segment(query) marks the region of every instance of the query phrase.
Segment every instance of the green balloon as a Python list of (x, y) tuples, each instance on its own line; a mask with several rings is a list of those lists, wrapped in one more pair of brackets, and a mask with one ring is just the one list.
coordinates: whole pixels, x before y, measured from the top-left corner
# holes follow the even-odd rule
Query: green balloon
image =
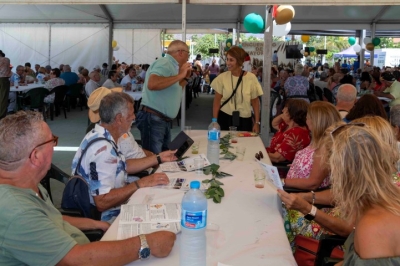
[(246, 30), (250, 33), (261, 33), (264, 31), (265, 23), (263, 18), (261, 15), (253, 13), (249, 13), (244, 19), (244, 23), (243, 24)]
[(350, 37), (349, 36), (348, 41), (350, 45), (354, 45), (356, 43), (356, 39), (354, 37)]
[(381, 42), (380, 38), (376, 37), (374, 38), (373, 38), (372, 42), (374, 46), (378, 46)]
[(232, 39), (230, 38), (226, 40), (226, 46), (228, 43), (232, 44)]
[(309, 51), (312, 52), (316, 51), (315, 50), (315, 47), (309, 47)]

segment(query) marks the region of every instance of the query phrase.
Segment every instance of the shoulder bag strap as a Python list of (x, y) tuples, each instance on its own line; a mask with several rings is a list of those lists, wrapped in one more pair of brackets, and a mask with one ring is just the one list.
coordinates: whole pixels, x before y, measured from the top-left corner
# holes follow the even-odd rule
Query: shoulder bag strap
[(239, 75), (239, 79), (238, 79), (236, 87), (229, 98), (226, 100), (224, 102), (220, 107), (220, 109), (230, 101), (230, 100), (235, 94), (242, 80), (242, 79), (244, 72), (245, 71), (242, 71), (240, 77)]
[(102, 137), (94, 139), (89, 142), (84, 150), (83, 149), (77, 165), (75, 171), (75, 175), (78, 175), (77, 171), (79, 168), (81, 164), (82, 159), (87, 150), (88, 150), (89, 146), (98, 141), (104, 140), (110, 143), (117, 154), (118, 156), (118, 151), (115, 146), (114, 143), (106, 138)]

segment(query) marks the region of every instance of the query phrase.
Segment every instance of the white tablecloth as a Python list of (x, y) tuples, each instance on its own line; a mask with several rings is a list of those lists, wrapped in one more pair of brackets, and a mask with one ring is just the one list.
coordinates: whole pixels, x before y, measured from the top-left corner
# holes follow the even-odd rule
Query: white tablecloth
[(46, 85), (44, 84), (38, 84), (33, 83), (29, 84), (27, 86), (23, 86), (19, 85), (17, 90), (15, 87), (16, 86), (11, 86), (10, 89), (11, 92), (25, 92), (35, 88), (43, 87)]
[(142, 98), (142, 92), (140, 91), (134, 91), (136, 92), (130, 91), (123, 91), (128, 94), (136, 101), (137, 101)]
[[(212, 200), (208, 200), (208, 224), (216, 224), (220, 230), (207, 230), (207, 265), (216, 265), (220, 262), (229, 265), (244, 265), (249, 266), (264, 265), (296, 265), (284, 229), (281, 213), (281, 202), (274, 187), (268, 182), (263, 190), (255, 188), (252, 170), (259, 167), (254, 158), (256, 152), (263, 151), (264, 157), (263, 162), (270, 163), (262, 141), (259, 137), (239, 138), (238, 143), (232, 146), (243, 145), (247, 148), (244, 161), (235, 161), (220, 160), (221, 170), (234, 176), (221, 179), (224, 184), (225, 196), (220, 204), (215, 204)], [(184, 192), (172, 189), (171, 190), (155, 188), (143, 188), (134, 193), (130, 199), (130, 203), (144, 203), (150, 198), (152, 202), (168, 203), (181, 202)], [(178, 236), (170, 256), (161, 259), (153, 257), (146, 261), (137, 261), (128, 265), (179, 265), (180, 233)], [(206, 131), (192, 130), (190, 136), (195, 140), (201, 140), (199, 152), (206, 154), (207, 146)], [(119, 218), (118, 217), (103, 237), (102, 241), (116, 240)], [(184, 177), (193, 180), (200, 180), (210, 178), (210, 176), (196, 176), (194, 172), (185, 173), (166, 173), (170, 177)], [(186, 155), (191, 155), (190, 148)], [(228, 133), (223, 131), (223, 135)]]

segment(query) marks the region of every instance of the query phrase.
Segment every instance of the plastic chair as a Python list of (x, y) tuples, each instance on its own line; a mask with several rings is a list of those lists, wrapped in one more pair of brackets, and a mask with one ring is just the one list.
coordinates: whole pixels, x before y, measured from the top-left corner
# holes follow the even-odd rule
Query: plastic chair
[(329, 101), (327, 102), (329, 102), (333, 104), (335, 101), (333, 94), (328, 88), (324, 88), (323, 90), (325, 98)]
[(309, 83), (309, 89), (307, 90), (307, 94), (310, 101), (311, 102), (313, 102), (318, 100), (316, 92), (314, 85), (315, 84)]
[[(60, 181), (64, 183), (65, 183), (65, 180), (69, 178), (69, 175), (64, 172), (52, 163), (51, 167), (44, 178), (41, 181), (41, 183), (47, 191), (51, 200), (52, 200), (50, 182), (50, 178), (52, 178)], [(84, 230), (82, 231), (90, 241), (90, 242), (99, 241), (105, 233), (102, 230), (98, 229), (93, 229), (95, 230)], [(59, 210), (63, 216), (64, 215), (75, 217), (83, 217), (83, 213), (79, 210), (67, 209), (59, 209)]]
[(69, 87), (65, 85), (61, 85), (54, 88), (50, 91), (50, 95), (51, 93), (55, 93), (55, 96), (54, 103), (50, 104), (50, 110), (51, 120), (55, 119), (54, 118), (54, 109), (55, 111), (55, 116), (58, 116), (60, 113), (60, 108), (63, 108), (65, 119), (67, 118), (66, 113), (67, 108), (65, 103), (66, 95), (69, 89)]
[(43, 101), (45, 97), (49, 94), (48, 90), (42, 87), (38, 88), (35, 88), (29, 91), (22, 95), (22, 99), (20, 99), (21, 106), (21, 109), (26, 110), (33, 110), (37, 109), (43, 113), (44, 120), (46, 121), (45, 106), (44, 102)]
[(283, 100), (282, 96), (277, 92), (275, 90), (271, 90), (270, 99), (270, 131), (272, 132), (276, 132), (276, 130), (272, 128), (272, 121), (276, 116), (280, 114), (281, 110), (281, 104)]
[(323, 101), (323, 94), (324, 94), (322, 89), (318, 86), (315, 86), (315, 91), (317, 96), (317, 100), (322, 101)]
[(85, 96), (86, 95), (82, 94), (83, 86), (83, 84), (79, 83), (77, 83), (69, 86), (69, 90), (67, 94), (66, 93), (67, 101), (67, 110), (70, 111), (72, 105), (76, 104), (76, 100), (78, 99), (81, 110), (82, 112), (85, 100)]

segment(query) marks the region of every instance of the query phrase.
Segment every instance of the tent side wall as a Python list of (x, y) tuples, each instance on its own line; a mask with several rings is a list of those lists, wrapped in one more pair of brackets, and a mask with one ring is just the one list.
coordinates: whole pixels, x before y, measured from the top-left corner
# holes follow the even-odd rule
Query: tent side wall
[[(109, 38), (108, 24), (16, 24), (0, 23), (0, 48), (10, 60), (15, 70), (17, 65), (23, 65), (27, 62), (31, 62), (32, 68), (36, 64), (40, 64), (41, 66), (50, 65), (54, 68), (62, 64), (70, 64), (73, 72), (77, 72), (79, 66), (83, 66), (90, 71), (97, 65), (107, 62)], [(114, 56), (121, 62), (142, 64), (145, 63), (152, 63), (156, 58), (161, 56), (160, 30), (150, 30), (114, 29), (114, 38), (119, 43), (120, 49), (114, 52)]]

